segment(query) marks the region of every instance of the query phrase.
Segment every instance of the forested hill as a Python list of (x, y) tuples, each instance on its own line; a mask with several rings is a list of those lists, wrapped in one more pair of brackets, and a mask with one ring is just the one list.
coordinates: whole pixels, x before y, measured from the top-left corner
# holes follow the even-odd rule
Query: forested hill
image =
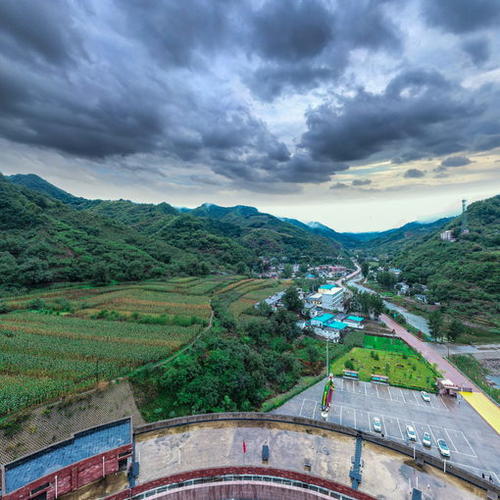
[[(500, 268), (499, 264), (500, 250), (500, 195), (471, 204), (466, 211), (469, 233), (461, 234), (462, 216), (456, 217), (444, 227), (423, 239), (418, 239), (406, 245), (394, 259), (393, 263), (404, 270), (404, 278), (411, 283), (416, 282), (428, 285), (435, 299), (455, 310), (472, 314), (491, 318), (498, 313), (498, 305), (500, 301)], [(452, 230), (458, 239), (453, 242), (440, 240), (440, 233), (447, 229)]]
[(452, 216), (427, 223), (423, 223), (415, 221), (406, 224), (398, 228), (391, 229), (386, 231), (365, 233), (342, 233), (346, 237), (353, 238), (357, 243), (349, 246), (359, 249), (377, 253), (385, 253), (391, 255), (400, 250), (408, 243), (411, 244), (430, 234), (434, 234), (436, 231), (440, 230), (454, 218)]
[(0, 174), (0, 285), (18, 284), (29, 285), (58, 281), (103, 280), (133, 280), (179, 273), (198, 274), (220, 271), (243, 272), (256, 265), (259, 256), (285, 256), (292, 259), (333, 260), (342, 250), (339, 245), (319, 236), (310, 234), (267, 214), (262, 214), (255, 210), (245, 211), (238, 207), (223, 209), (223, 217), (206, 212), (202, 207), (184, 214), (168, 204), (138, 204), (124, 200), (113, 201), (91, 200), (75, 197), (36, 176), (13, 176), (8, 180)]

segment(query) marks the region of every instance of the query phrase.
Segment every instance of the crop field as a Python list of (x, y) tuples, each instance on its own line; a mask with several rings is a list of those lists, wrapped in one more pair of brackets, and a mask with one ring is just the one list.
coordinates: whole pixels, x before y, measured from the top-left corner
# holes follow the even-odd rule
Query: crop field
[(235, 298), (231, 302), (229, 309), (236, 317), (245, 316), (243, 312), (265, 298), (285, 289), (290, 285), (290, 281), (263, 280), (255, 279), (253, 280), (245, 280), (241, 281), (234, 286), (220, 292)]
[(213, 296), (223, 293), (228, 297), (229, 308), (237, 315), (260, 300), (286, 287), (276, 281), (251, 279), (235, 276), (217, 276), (204, 278), (190, 277), (130, 284), (95, 287), (84, 285), (53, 288), (4, 299), (11, 312), (0, 316), (0, 416), (43, 401), (79, 390), (90, 388), (99, 380), (111, 379), (127, 374), (134, 368), (148, 362), (164, 359), (194, 338), (206, 325), (211, 315), (210, 301)]
[(331, 365), (331, 370), (334, 375), (341, 377), (345, 368), (352, 369), (359, 372), (359, 379), (365, 381), (370, 381), (372, 374), (385, 375), (389, 377), (389, 384), (414, 389), (419, 389), (434, 392), (436, 377), (440, 374), (418, 356), (409, 356), (403, 354), (378, 350), (373, 350), (362, 348), (353, 348), (350, 352), (342, 356)]
[(109, 379), (125, 374), (135, 367), (148, 362), (165, 358), (196, 335), (202, 327), (198, 324), (188, 327), (155, 325), (99, 320), (92, 320), (24, 311), (16, 311), (0, 316), (0, 415), (19, 409), (27, 405), (40, 402), (45, 399), (83, 388), (90, 387), (99, 379)]
[(210, 300), (220, 294), (224, 296), (231, 311), (237, 316), (260, 300), (285, 288), (288, 284), (271, 280), (250, 279), (239, 276), (212, 276), (204, 278), (185, 277), (166, 280), (97, 287), (86, 285), (61, 286), (37, 290), (25, 295), (3, 298), (10, 312), (0, 315), (0, 417), (28, 406), (77, 391), (92, 388), (99, 380), (108, 380), (125, 375), (138, 366), (165, 358), (194, 339), (208, 323), (211, 313)]

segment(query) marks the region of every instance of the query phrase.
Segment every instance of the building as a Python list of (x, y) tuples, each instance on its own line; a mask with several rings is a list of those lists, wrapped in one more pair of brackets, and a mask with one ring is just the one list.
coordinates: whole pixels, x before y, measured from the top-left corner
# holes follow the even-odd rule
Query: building
[(446, 230), (442, 232), (441, 231), (440, 236), (441, 240), (446, 241), (454, 242), (456, 240), (453, 235), (453, 231), (451, 230)]
[(315, 293), (317, 294), (310, 295), (307, 299), (309, 302), (316, 306), (321, 306), (322, 304), (322, 294), (320, 293)]
[(389, 272), (397, 276), (399, 276), (402, 272), (402, 270), (398, 268), (389, 268)]
[(321, 315), (311, 319), (309, 323), (312, 327), (321, 329), (331, 333), (334, 332), (339, 333), (349, 326), (345, 323), (336, 320), (334, 315), (329, 313), (323, 313)]
[(318, 294), (321, 294), (321, 304), (323, 308), (330, 310), (343, 310), (344, 290), (343, 288), (332, 284), (325, 285), (321, 285), (318, 290)]
[(353, 315), (350, 315), (342, 319), (342, 322), (349, 326), (353, 328), (359, 329), (363, 329), (364, 327), (363, 323), (364, 319), (365, 318)]
[(315, 327), (319, 327), (321, 328), (326, 326), (327, 322), (332, 320), (334, 319), (334, 315), (329, 313), (325, 313), (321, 315), (311, 319), (310, 322), (311, 326)]
[(2, 500), (52, 500), (113, 473), (127, 469), (131, 462), (133, 442), (131, 417), (88, 429), (74, 434), (72, 438), (54, 444), (38, 452), (28, 455), (2, 466)]

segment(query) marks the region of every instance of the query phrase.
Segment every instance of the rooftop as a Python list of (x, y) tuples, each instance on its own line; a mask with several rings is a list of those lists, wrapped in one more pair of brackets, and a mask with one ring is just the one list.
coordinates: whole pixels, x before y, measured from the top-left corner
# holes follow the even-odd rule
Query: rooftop
[(347, 318), (345, 319), (357, 322), (360, 322), (364, 320), (364, 318), (362, 317), (357, 316), (353, 315), (349, 315), (351, 316), (347, 316)]
[(35, 480), (75, 463), (132, 442), (130, 417), (121, 420), (93, 428), (74, 434), (73, 438), (57, 443), (43, 450), (24, 457), (5, 465), (5, 493), (10, 493), (30, 483)]
[(319, 289), (326, 289), (330, 290), (336, 288), (337, 288), (337, 286), (333, 284), (324, 284), (319, 287)]
[(332, 321), (328, 321), (326, 325), (328, 327), (333, 328), (339, 330), (341, 330), (347, 327), (348, 327), (348, 325), (342, 322), (341, 322), (334, 320)]
[(318, 321), (324, 323), (328, 322), (330, 320), (334, 318), (333, 314), (325, 313), (312, 319), (315, 321)]

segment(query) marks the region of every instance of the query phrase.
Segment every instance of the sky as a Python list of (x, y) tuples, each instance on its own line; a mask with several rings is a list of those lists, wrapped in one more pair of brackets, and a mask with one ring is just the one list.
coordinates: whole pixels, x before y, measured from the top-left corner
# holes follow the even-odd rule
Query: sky
[(323, 223), (339, 231), (382, 230), (414, 220), (426, 220), (458, 213), (463, 198), (470, 202), (499, 194), (500, 179), (500, 0), (182, 0), (1, 0), (0, 5), (0, 173), (35, 173), (72, 194), (89, 198), (120, 199), (194, 207), (206, 202), (225, 206), (250, 205), (275, 215)]

